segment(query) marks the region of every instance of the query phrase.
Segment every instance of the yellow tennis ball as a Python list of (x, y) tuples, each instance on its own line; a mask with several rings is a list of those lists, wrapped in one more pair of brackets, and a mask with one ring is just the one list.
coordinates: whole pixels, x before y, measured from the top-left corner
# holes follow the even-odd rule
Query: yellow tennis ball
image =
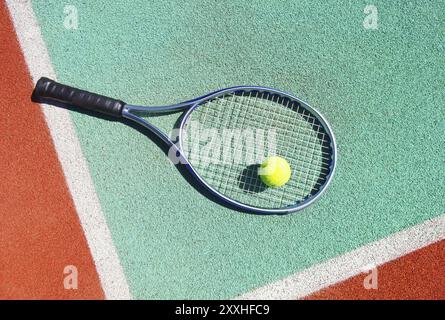
[(289, 163), (284, 159), (278, 156), (273, 156), (268, 158), (263, 162), (258, 170), (258, 173), (261, 179), (267, 186), (276, 188), (282, 186), (288, 182), (290, 178), (291, 174), (291, 169)]

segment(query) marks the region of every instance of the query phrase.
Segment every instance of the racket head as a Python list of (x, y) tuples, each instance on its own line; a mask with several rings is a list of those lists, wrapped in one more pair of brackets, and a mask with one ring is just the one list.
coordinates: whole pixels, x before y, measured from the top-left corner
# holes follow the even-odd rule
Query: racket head
[[(217, 91), (195, 102), (186, 112), (181, 120), (177, 143), (183, 162), (198, 181), (221, 200), (242, 210), (265, 214), (284, 214), (301, 210), (316, 201), (330, 184), (335, 170), (337, 153), (335, 138), (330, 126), (321, 114), (304, 101), (286, 92), (267, 87), (249, 86), (238, 86)], [(245, 144), (245, 160), (229, 162), (224, 159), (224, 148), (228, 148), (232, 155), (238, 155), (239, 147), (232, 145), (232, 138), (221, 133), (224, 129), (233, 130), (247, 130), (266, 130), (265, 134), (272, 136), (271, 132), (275, 129), (275, 152), (269, 153), (269, 147), (263, 155), (257, 154), (251, 159), (246, 158), (257, 145), (258, 140)], [(289, 161), (292, 171), (291, 178), (285, 186), (278, 188), (266, 187), (259, 177), (257, 170), (262, 161), (267, 157), (277, 155)], [(207, 131), (206, 135), (223, 137), (220, 142), (219, 160), (200, 153), (196, 160), (196, 153), (209, 146), (189, 142), (190, 138), (195, 139), (192, 134), (187, 133), (195, 121)]]

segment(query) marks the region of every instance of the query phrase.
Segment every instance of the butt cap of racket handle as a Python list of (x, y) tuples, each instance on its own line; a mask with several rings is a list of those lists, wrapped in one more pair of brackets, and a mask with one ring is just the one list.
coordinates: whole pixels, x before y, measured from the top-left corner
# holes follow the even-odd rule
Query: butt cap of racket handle
[(37, 82), (32, 95), (33, 101), (37, 98), (44, 99), (49, 102), (54, 101), (70, 105), (87, 110), (93, 111), (116, 117), (121, 117), (123, 108), (125, 104), (123, 101), (118, 100), (79, 89), (64, 85), (45, 77), (41, 77)]

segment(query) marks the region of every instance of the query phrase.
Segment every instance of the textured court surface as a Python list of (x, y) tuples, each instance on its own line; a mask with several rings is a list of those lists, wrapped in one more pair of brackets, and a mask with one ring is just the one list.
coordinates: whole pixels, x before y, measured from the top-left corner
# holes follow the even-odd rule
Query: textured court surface
[[(292, 92), (318, 109), (330, 122), (336, 135), (339, 155), (337, 171), (329, 191), (315, 204), (300, 213), (286, 216), (261, 216), (241, 213), (221, 206), (202, 196), (169, 162), (164, 151), (144, 134), (123, 124), (71, 112), (71, 117), (100, 205), (116, 251), (132, 296), (136, 298), (231, 298), (269, 284), (435, 218), (435, 240), (445, 238), (443, 215), (445, 211), (445, 69), (444, 54), (445, 2), (433, 0), (426, 5), (420, 1), (373, 1), (379, 12), (378, 30), (370, 30), (363, 27), (365, 1), (336, 1), (315, 3), (311, 1), (252, 1), (201, 1), (126, 1), (116, 4), (105, 1), (69, 1), (78, 10), (78, 30), (64, 28), (64, 4), (58, 1), (33, 1), (32, 7), (58, 80), (133, 103), (158, 105), (179, 102), (218, 88), (246, 84), (270, 86)], [(36, 114), (29, 125), (9, 116), (2, 126), (12, 143), (2, 141), (1, 152), (12, 158), (2, 162), (2, 172), (19, 171), (22, 165), (46, 157), (31, 150), (27, 155), (28, 161), (12, 161), (43, 142), (42, 148), (51, 148), (49, 136), (39, 138), (35, 133), (44, 123), (38, 106), (30, 104), (28, 94), (32, 88), (6, 8), (2, 8), (2, 45), (8, 40), (8, 53), (2, 52), (10, 61), (21, 60), (20, 78), (11, 76), (8, 85), (15, 89), (20, 82), (20, 106)], [(26, 194), (37, 201), (42, 209), (26, 211), (37, 221), (60, 221), (60, 217), (47, 217), (46, 212), (61, 214), (62, 209), (52, 208), (55, 202), (71, 213), (66, 215), (74, 236), (61, 225), (59, 234), (41, 230), (39, 235), (52, 234), (36, 241), (53, 240), (57, 245), (74, 238), (82, 260), (67, 263), (88, 265), (90, 289), (83, 297), (102, 297), (92, 260), (104, 266), (103, 260), (95, 258), (100, 249), (88, 242), (93, 254), (91, 258), (67, 190), (52, 194), (55, 183), (37, 182), (42, 191), (29, 184), (37, 179), (25, 174), (29, 181), (17, 175), (2, 183), (2, 188), (9, 189), (21, 180), (26, 186)], [(444, 298), (445, 294), (435, 289), (437, 284), (445, 284), (443, 273), (443, 244), (421, 253), (423, 261), (438, 275), (437, 280), (421, 284), (432, 290), (413, 290), (404, 296)], [(28, 170), (64, 182), (55, 151), (48, 151), (48, 161)], [(24, 213), (23, 198), (3, 199), (0, 209), (2, 215), (14, 210)], [(20, 265), (13, 256), (14, 250), (27, 250), (27, 243), (2, 245), (2, 251), (9, 251), (5, 265)], [(152, 119), (154, 123), (168, 130), (173, 126), (176, 116)], [(0, 225), (2, 229), (19, 228), (27, 217), (17, 217)], [(341, 288), (321, 292), (318, 297), (349, 297)], [(20, 274), (13, 283), (6, 280), (12, 267), (5, 268), (1, 279), (20, 289)], [(2, 105), (10, 105), (15, 97), (2, 95)], [(0, 297), (14, 297), (14, 292), (1, 289)], [(29, 48), (24, 54), (39, 57), (40, 53)], [(408, 262), (407, 268), (423, 270), (421, 266)], [(354, 286), (353, 279), (343, 287)], [(34, 291), (33, 297), (46, 295)], [(19, 185), (13, 192), (23, 192)]]

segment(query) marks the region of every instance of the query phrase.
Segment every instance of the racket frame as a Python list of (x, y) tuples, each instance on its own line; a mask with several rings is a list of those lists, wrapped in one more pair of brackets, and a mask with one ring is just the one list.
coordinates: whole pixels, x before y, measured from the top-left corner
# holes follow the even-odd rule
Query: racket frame
[[(169, 146), (174, 148), (179, 155), (179, 160), (181, 164), (185, 165), (195, 179), (204, 187), (219, 199), (230, 205), (242, 210), (263, 214), (285, 214), (298, 211), (307, 207), (316, 201), (325, 191), (330, 184), (335, 171), (337, 159), (337, 150), (335, 138), (332, 130), (329, 124), (321, 114), (307, 103), (299, 98), (287, 92), (267, 87), (259, 86), (236, 86), (212, 92), (200, 97), (174, 105), (151, 107), (125, 104), (122, 111), (122, 116), (137, 123), (151, 131)], [(188, 160), (186, 155), (182, 152), (183, 148), (183, 130), (192, 112), (201, 106), (205, 102), (218, 96), (236, 92), (239, 91), (250, 92), (248, 91), (266, 92), (290, 99), (296, 102), (303, 108), (310, 112), (321, 124), (330, 138), (332, 152), (331, 157), (330, 170), (323, 184), (316, 194), (294, 205), (281, 208), (265, 208), (248, 205), (232, 199), (224, 195), (207, 183), (193, 167)], [(182, 116), (179, 127), (178, 142), (174, 143), (168, 135), (152, 124), (148, 121), (132, 112), (148, 115), (183, 111), (187, 110)]]

